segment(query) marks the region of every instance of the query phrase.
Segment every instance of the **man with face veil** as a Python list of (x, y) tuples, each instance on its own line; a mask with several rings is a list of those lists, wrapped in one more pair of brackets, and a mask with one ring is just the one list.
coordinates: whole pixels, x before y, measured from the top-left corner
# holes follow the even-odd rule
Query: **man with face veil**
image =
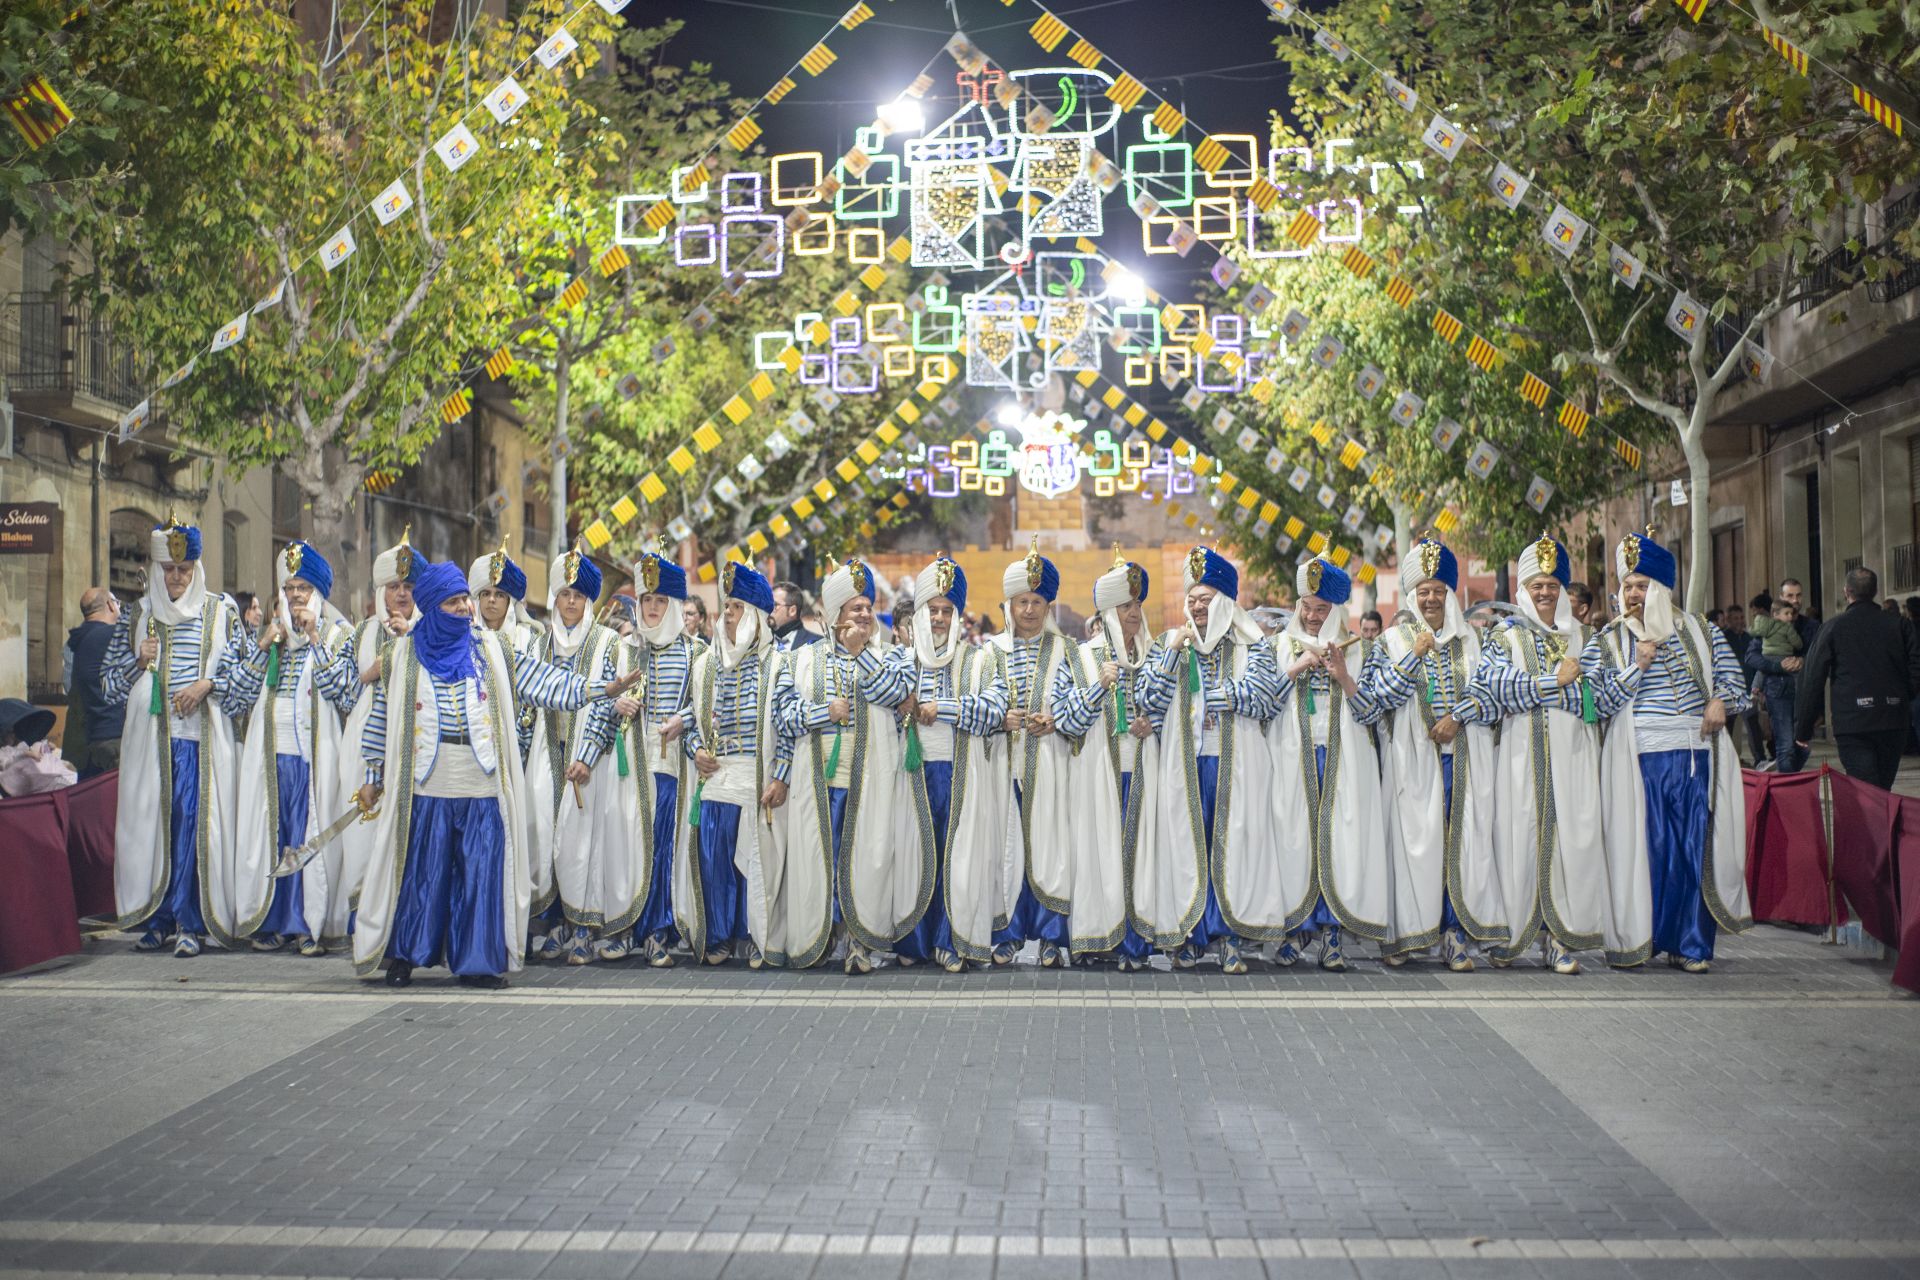
[(1153, 717), (1128, 702), (1153, 643), (1142, 610), (1150, 582), (1145, 568), (1122, 558), (1116, 545), (1114, 564), (1094, 582), (1094, 635), (1076, 647), (1057, 673), (1050, 701), (1056, 729), (1071, 744), (1067, 789), (1073, 800), (1065, 834), (1072, 850), (1075, 891), (1072, 920), (1075, 953), (1108, 954), (1123, 972), (1145, 970), (1150, 947), (1134, 907), (1133, 881), (1140, 839), (1157, 830), (1159, 794), (1151, 784), (1159, 769), (1159, 744)]
[[(364, 779), (362, 748), (365, 728), (372, 704), (371, 686), (382, 677), (384, 661), (396, 640), (410, 632), (417, 616), (412, 587), (417, 573), (427, 561), (410, 546), (410, 526), (405, 527), (399, 541), (376, 556), (372, 576), (374, 615), (358, 623), (350, 640), (350, 652), (360, 686), (350, 707), (338, 754), (339, 797), (354, 796)], [(357, 894), (372, 850), (370, 825), (356, 824), (345, 830), (339, 841), (343, 886), (349, 896)]]
[(103, 661), (102, 690), (109, 704), (128, 706), (123, 732), (115, 848), (116, 929), (145, 928), (136, 949), (156, 952), (172, 938), (176, 956), (198, 956), (209, 930), (232, 937), (233, 920), (218, 917), (211, 896), (213, 870), (231, 866), (236, 774), (233, 724), (224, 708), (234, 666), (250, 652), (237, 610), (229, 597), (208, 591), (201, 559), (201, 530), (171, 519), (151, 533), (147, 593), (118, 623)]
[(884, 662), (871, 642), (875, 627), (873, 569), (852, 557), (827, 576), (821, 595), (832, 638), (793, 651), (775, 675), (775, 710), (783, 731), (795, 741), (797, 776), (787, 807), (788, 849), (782, 892), (786, 963), (799, 968), (820, 962), (839, 933), (846, 942), (845, 970), (850, 976), (872, 972), (874, 951), (889, 949), (927, 908), (933, 878), (918, 849), (903, 849), (897, 839), (894, 809), (901, 791), (898, 776), (903, 760), (903, 737), (896, 727), (896, 710), (912, 696), (912, 673), (902, 664)]
[(1009, 922), (994, 934), (993, 964), (1008, 964), (1026, 941), (1036, 942), (1041, 967), (1065, 966), (1072, 952), (1072, 868), (1068, 847), (1059, 837), (1071, 816), (1071, 797), (1066, 790), (1067, 745), (1055, 733), (1048, 699), (1056, 676), (1074, 643), (1059, 631), (1052, 612), (1061, 585), (1057, 566), (1039, 553), (1037, 535), (1026, 557), (1008, 564), (1003, 574), (1003, 611), (1006, 627), (989, 642), (1005, 674), (1009, 704), (1004, 723), (1008, 737), (1014, 813), (1023, 877)]
[(1635, 966), (1664, 951), (1671, 965), (1692, 974), (1708, 972), (1718, 927), (1740, 932), (1752, 924), (1745, 880), (1746, 822), (1739, 762), (1726, 730), (1727, 716), (1747, 709), (1749, 698), (1742, 673), (1720, 629), (1673, 608), (1678, 568), (1672, 553), (1647, 534), (1625, 536), (1616, 548), (1621, 615), (1587, 643), (1580, 661), (1607, 724), (1602, 740), (1601, 779), (1611, 904), (1603, 942), (1610, 965)]
[(361, 689), (351, 647), (352, 628), (329, 602), (334, 576), (325, 558), (306, 542), (294, 542), (276, 560), (277, 593), (258, 648), (236, 668), (229, 700), (237, 715), (251, 712), (241, 750), (233, 884), (239, 919), (258, 951), (277, 951), (297, 938), (300, 955), (314, 957), (345, 942), (350, 909), (339, 844), (328, 844), (296, 874), (274, 877), (282, 849), (303, 845), (338, 816), (354, 792), (340, 787), (341, 714), (351, 709)]
[(1469, 683), (1480, 662), (1481, 636), (1468, 622), (1458, 600), (1458, 562), (1453, 552), (1430, 533), (1414, 543), (1399, 565), (1401, 592), (1413, 616), (1385, 631), (1375, 643), (1380, 652), (1362, 663), (1370, 696), (1380, 709), (1389, 842), (1393, 873), (1393, 905), (1381, 957), (1390, 967), (1438, 942), (1450, 971), (1472, 971), (1467, 937), (1483, 947), (1507, 941), (1507, 916), (1491, 837), (1495, 808), (1492, 712), (1474, 699)]
[(898, 804), (899, 843), (931, 870), (933, 886), (925, 913), (894, 948), (903, 966), (932, 959), (950, 973), (990, 959), (994, 929), (1005, 926), (1018, 892), (1018, 845), (1009, 838), (1010, 779), (1004, 766), (996, 768), (994, 740), (1007, 714), (1008, 693), (993, 651), (967, 644), (961, 622), (969, 587), (959, 564), (942, 553), (913, 582), (911, 644), (898, 647), (892, 656), (911, 676), (915, 712), (908, 722), (904, 779), (907, 796)]
[(787, 801), (794, 743), (779, 729), (773, 710), (774, 675), (784, 659), (775, 646), (770, 617), (774, 599), (769, 581), (745, 563), (727, 562), (721, 574), (723, 605), (713, 644), (694, 658), (687, 732), (697, 778), (687, 813), (693, 851), (675, 865), (674, 900), (680, 932), (697, 958), (717, 965), (739, 953), (755, 970), (761, 967), (775, 927), (774, 910), (784, 869), (786, 836), (783, 809)]
[(1520, 615), (1490, 627), (1470, 690), (1472, 697), (1502, 718), (1502, 733), (1493, 759), (1499, 803), (1493, 821), (1493, 845), (1508, 911), (1509, 937), (1487, 952), (1496, 968), (1509, 965), (1539, 938), (1548, 968), (1566, 976), (1581, 972), (1575, 952), (1600, 947), (1609, 893), (1600, 786), (1600, 741), (1597, 706), (1579, 661), (1591, 631), (1573, 617), (1569, 592), (1570, 560), (1565, 547), (1546, 534), (1521, 552), (1517, 576), (1524, 595)]
[[(537, 710), (525, 770), (531, 791), (534, 894), (528, 952), (538, 958), (561, 954), (569, 965), (586, 965), (594, 958), (594, 931), (605, 923), (601, 876), (594, 874), (604, 857), (624, 863), (629, 841), (620, 822), (615, 789), (589, 785), (601, 769), (602, 740), (597, 715), (570, 708)], [(594, 610), (603, 582), (599, 568), (578, 546), (555, 560), (551, 566), (547, 625), (528, 649), (535, 658), (566, 672), (605, 682), (621, 676), (615, 652), (622, 647), (618, 633), (596, 620)]]
[(367, 778), (359, 793), (362, 809), (374, 810), (373, 849), (355, 919), (352, 948), (356, 970), (365, 977), (384, 969), (387, 986), (406, 987), (416, 967), (446, 965), (463, 985), (498, 989), (521, 964), (533, 888), (526, 807), (530, 799), (512, 735), (513, 708), (525, 702), (551, 710), (579, 710), (594, 700), (617, 697), (633, 680), (594, 681), (523, 652), (509, 658), (494, 633), (472, 626), (472, 598), (457, 564), (430, 564), (416, 578), (417, 625), (391, 651), (374, 698), (362, 749)]
[[(681, 898), (698, 892), (695, 836), (685, 817), (692, 788), (691, 747), (684, 735), (692, 716), (690, 673), (695, 660), (708, 646), (686, 632), (684, 607), (689, 595), (685, 571), (665, 553), (643, 552), (633, 566), (638, 614), (631, 633), (613, 650), (619, 673), (637, 672), (642, 679), (636, 696), (599, 710), (592, 728), (590, 761), (610, 753), (616, 758), (611, 782), (617, 789), (618, 828), (597, 837), (626, 850), (617, 860), (604, 852), (588, 855), (600, 869), (592, 877), (604, 885), (604, 934), (598, 953), (604, 960), (619, 960), (640, 949), (653, 968), (673, 965), (669, 945), (675, 933), (690, 946), (694, 940), (695, 903)], [(563, 808), (562, 827), (571, 820)]]
[(1183, 561), (1185, 624), (1159, 637), (1136, 677), (1136, 703), (1163, 724), (1158, 776), (1146, 784), (1159, 787), (1157, 827), (1143, 835), (1135, 852), (1135, 908), (1154, 946), (1171, 953), (1176, 967), (1192, 968), (1216, 942), (1223, 972), (1244, 975), (1243, 939), (1263, 939), (1282, 925), (1270, 835), (1264, 829), (1275, 779), (1264, 725), (1275, 715), (1276, 689), (1272, 650), (1251, 618), (1238, 604), (1238, 570), (1211, 548), (1194, 546)]
[(1313, 934), (1321, 939), (1320, 967), (1330, 971), (1345, 971), (1344, 931), (1381, 943), (1387, 939), (1392, 898), (1389, 849), (1378, 757), (1366, 729), (1380, 719), (1380, 708), (1346, 662), (1346, 650), (1359, 639), (1346, 634), (1344, 606), (1351, 593), (1351, 579), (1338, 567), (1318, 556), (1301, 563), (1296, 574), (1297, 606), (1286, 629), (1272, 639), (1281, 670), (1280, 713), (1272, 729), (1276, 781), (1266, 815), (1278, 841), (1287, 934), (1272, 955), (1277, 964), (1293, 965)]

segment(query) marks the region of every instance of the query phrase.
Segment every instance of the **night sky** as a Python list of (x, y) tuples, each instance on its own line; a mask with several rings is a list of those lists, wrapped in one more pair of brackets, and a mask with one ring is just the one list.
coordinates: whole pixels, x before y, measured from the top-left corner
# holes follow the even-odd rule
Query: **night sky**
[[(853, 145), (855, 130), (871, 122), (878, 104), (895, 98), (929, 60), (936, 85), (924, 105), (930, 126), (958, 108), (957, 68), (941, 48), (954, 31), (955, 10), (964, 31), (1001, 67), (1060, 64), (1071, 37), (1049, 56), (1026, 31), (1042, 12), (1027, 0), (869, 0), (877, 15), (850, 33), (834, 25), (853, 0), (637, 0), (623, 16), (639, 25), (676, 17), (687, 24), (667, 50), (673, 62), (708, 62), (735, 94), (751, 98), (767, 88), (823, 36), (840, 59), (817, 79), (796, 72), (797, 87), (782, 103), (759, 113), (766, 151), (817, 150), (836, 156)], [(1284, 100), (1285, 69), (1273, 59), (1273, 38), (1280, 32), (1259, 0), (1076, 0), (1053, 11), (1108, 57), (1100, 69), (1114, 75), (1124, 69), (1179, 106), (1198, 126), (1213, 132), (1266, 133), (1268, 111)], [(1109, 199), (1103, 248), (1129, 262), (1168, 295), (1185, 295), (1181, 277), (1198, 277), (1214, 262), (1214, 255), (1198, 250), (1187, 259), (1141, 256), (1138, 225), (1117, 197)], [(1120, 155), (1109, 134), (1101, 148), (1118, 161)]]

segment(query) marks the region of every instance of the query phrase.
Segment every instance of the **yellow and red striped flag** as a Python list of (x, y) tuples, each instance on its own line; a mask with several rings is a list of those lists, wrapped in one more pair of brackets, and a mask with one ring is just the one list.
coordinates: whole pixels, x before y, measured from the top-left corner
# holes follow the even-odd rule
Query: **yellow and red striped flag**
[(1030, 29), (1030, 35), (1044, 50), (1051, 52), (1058, 46), (1068, 33), (1069, 28), (1062, 20), (1048, 12), (1033, 23)]
[(767, 93), (764, 98), (768, 105), (776, 105), (795, 88), (795, 82), (789, 77), (784, 76)]
[(1437, 309), (1431, 323), (1434, 330), (1449, 344), (1456, 342), (1463, 331), (1463, 323), (1444, 309)]
[(1470, 339), (1465, 353), (1468, 360), (1484, 371), (1491, 371), (1498, 358), (1498, 350), (1488, 341), (1476, 334)]
[(1538, 408), (1544, 408), (1551, 389), (1545, 382), (1529, 371), (1525, 374), (1518, 390), (1521, 397)]
[(484, 366), (487, 376), (496, 380), (504, 376), (513, 364), (513, 357), (508, 347), (502, 346), (491, 355)]
[(1386, 292), (1390, 299), (1403, 308), (1409, 306), (1414, 299), (1415, 293), (1413, 288), (1404, 278), (1395, 276), (1386, 284)]
[(865, 1), (861, 0), (840, 19), (839, 25), (848, 31), (857, 27), (874, 16), (874, 11)]
[(457, 422), (471, 409), (473, 398), (471, 389), (463, 388), (440, 403), (439, 410), (443, 422), (450, 424)]
[(749, 116), (740, 120), (725, 136), (725, 140), (734, 150), (743, 152), (761, 135), (762, 130), (753, 117)]
[(1163, 102), (1152, 112), (1151, 121), (1164, 135), (1171, 137), (1180, 132), (1184, 125), (1185, 119), (1181, 112), (1169, 103)]
[(1321, 222), (1309, 210), (1301, 209), (1287, 226), (1286, 233), (1287, 237), (1303, 249), (1310, 248), (1318, 239), (1323, 229)]
[(1622, 438), (1616, 437), (1613, 444), (1614, 452), (1633, 469), (1638, 470), (1642, 462), (1642, 452), (1639, 448)]
[(1809, 62), (1808, 55), (1776, 32), (1762, 25), (1761, 30), (1765, 41), (1801, 76), (1808, 76)]
[(818, 77), (837, 60), (837, 56), (824, 42), (814, 46), (800, 61), (800, 66), (811, 76)]
[(1590, 420), (1590, 414), (1569, 401), (1564, 403), (1558, 415), (1558, 421), (1568, 432), (1577, 438), (1583, 437)]
[(630, 264), (631, 258), (622, 246), (616, 244), (597, 259), (597, 267), (603, 277), (610, 277)]
[(1711, 0), (1675, 0), (1675, 2), (1694, 22), (1698, 23)]
[(557, 301), (561, 309), (570, 309), (578, 305), (587, 295), (589, 287), (586, 277), (582, 276), (574, 279), (560, 294)]
[(1852, 96), (1857, 105), (1878, 123), (1884, 126), (1897, 136), (1904, 136), (1903, 119), (1894, 109), (1858, 85), (1852, 87)]
[(1083, 37), (1067, 50), (1067, 57), (1079, 65), (1091, 69), (1097, 67), (1103, 59), (1103, 55)]
[(1342, 265), (1358, 278), (1365, 279), (1371, 274), (1375, 266), (1375, 260), (1356, 246), (1350, 246), (1343, 254), (1341, 259)]
[(1107, 90), (1106, 96), (1124, 111), (1130, 111), (1138, 104), (1145, 92), (1145, 86), (1128, 74), (1122, 73)]
[(15, 126), (32, 149), (37, 149), (54, 138), (71, 123), (74, 116), (61, 97), (43, 76), (34, 76), (18, 94), (7, 99), (6, 106)]

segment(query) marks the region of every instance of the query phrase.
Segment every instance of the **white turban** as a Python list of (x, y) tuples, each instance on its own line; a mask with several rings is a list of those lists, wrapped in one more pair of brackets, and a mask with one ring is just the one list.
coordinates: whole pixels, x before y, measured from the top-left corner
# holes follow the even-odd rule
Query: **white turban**
[(824, 582), (821, 591), (823, 619), (830, 638), (837, 638), (841, 611), (850, 601), (862, 595), (872, 599), (873, 581), (871, 568), (856, 559), (839, 566)]
[(950, 666), (963, 646), (961, 621), (957, 607), (943, 643), (934, 636), (928, 607), (933, 601), (948, 598), (948, 592), (953, 586), (955, 566), (943, 556), (925, 567), (913, 582), (913, 631), (915, 656), (923, 669), (938, 669)]
[[(1411, 553), (1401, 558), (1398, 572), (1404, 607), (1423, 627), (1427, 625), (1416, 601), (1416, 589), (1423, 583), (1430, 580), (1439, 582), (1444, 586), (1446, 582), (1429, 571), (1420, 552), (1420, 544), (1416, 544)], [(1457, 590), (1447, 588), (1443, 626), (1435, 631), (1435, 639), (1443, 644), (1469, 633), (1469, 624), (1459, 603)]]
[(404, 532), (401, 541), (377, 555), (373, 567), (372, 583), (374, 590), (378, 591), (389, 585), (411, 576), (411, 565), (406, 569), (401, 568), (403, 556), (410, 562), (418, 554), (409, 544), (407, 536)]
[[(1543, 577), (1558, 579), (1551, 566), (1544, 562), (1543, 554), (1556, 558), (1563, 553), (1550, 537), (1525, 546), (1518, 559), (1518, 580), (1523, 589), (1536, 579)], [(1562, 582), (1551, 625), (1552, 629), (1571, 638), (1577, 634), (1578, 625), (1573, 616), (1571, 596)]]
[(201, 618), (207, 593), (203, 562), (199, 557), (192, 558), (192, 579), (178, 600), (171, 599), (167, 593), (162, 564), (185, 562), (186, 552), (182, 549), (178, 555), (170, 545), (171, 536), (178, 536), (185, 548), (185, 533), (177, 529), (163, 527), (152, 530), (150, 538), (150, 560), (146, 600), (148, 615), (167, 625), (177, 625)]
[[(482, 589), (498, 589), (498, 585), (492, 578), (492, 562), (496, 553), (485, 553), (471, 563), (467, 576), (469, 591), (476, 597)], [(510, 597), (509, 620), (521, 623), (530, 623), (531, 619), (522, 600)]]
[(1106, 633), (1113, 659), (1129, 669), (1138, 669), (1150, 649), (1149, 629), (1143, 623), (1130, 645), (1123, 642), (1124, 630), (1117, 614), (1118, 608), (1135, 599), (1130, 565), (1121, 560), (1095, 580), (1093, 595), (1094, 604)]

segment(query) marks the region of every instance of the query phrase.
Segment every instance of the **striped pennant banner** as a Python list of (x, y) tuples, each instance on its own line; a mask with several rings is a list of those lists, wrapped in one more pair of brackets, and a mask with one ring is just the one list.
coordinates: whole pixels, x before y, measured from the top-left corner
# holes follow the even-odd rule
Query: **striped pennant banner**
[(1571, 434), (1577, 438), (1582, 438), (1590, 420), (1590, 414), (1569, 401), (1564, 403), (1557, 417), (1558, 422)]
[(1302, 208), (1286, 228), (1286, 236), (1303, 249), (1310, 248), (1318, 239), (1323, 229), (1322, 223), (1310, 212)]
[(1247, 199), (1262, 212), (1268, 211), (1281, 198), (1278, 189), (1264, 177), (1259, 177), (1247, 188)]
[(795, 88), (795, 82), (789, 77), (783, 76), (779, 82), (765, 95), (765, 100), (768, 105), (776, 105)]
[(874, 11), (868, 4), (861, 0), (840, 19), (839, 25), (845, 29), (851, 31), (874, 16)]
[(1106, 96), (1124, 111), (1130, 111), (1138, 105), (1145, 92), (1145, 86), (1128, 74), (1122, 73), (1107, 90)]
[(1878, 123), (1890, 130), (1896, 136), (1904, 136), (1903, 119), (1894, 109), (1858, 85), (1852, 87), (1852, 96), (1857, 105)]
[(675, 208), (671, 200), (663, 200), (648, 209), (641, 220), (649, 231), (658, 231), (675, 220)]
[(596, 265), (603, 277), (610, 277), (631, 264), (631, 258), (622, 246), (615, 245), (598, 258)]
[(491, 355), (484, 366), (485, 372), (489, 378), (497, 380), (503, 377), (512, 366), (513, 358), (509, 348), (502, 346)]
[(1376, 265), (1374, 259), (1356, 246), (1350, 246), (1342, 255), (1341, 264), (1358, 278), (1365, 279), (1372, 273)]
[(1498, 357), (1497, 348), (1476, 333), (1469, 341), (1465, 354), (1468, 361), (1485, 371), (1491, 371)]
[(1711, 0), (1675, 0), (1676, 4), (1696, 23), (1700, 21)]
[(761, 135), (762, 130), (752, 116), (741, 119), (725, 136), (725, 140), (734, 150), (743, 152)]
[(823, 42), (813, 47), (800, 61), (801, 67), (811, 76), (818, 77), (837, 60), (837, 55)]
[(1403, 308), (1410, 306), (1415, 297), (1414, 288), (1403, 278), (1396, 276), (1389, 280), (1385, 290), (1390, 299)]
[(6, 108), (15, 126), (32, 149), (37, 149), (50, 141), (71, 123), (73, 116), (63, 99), (43, 76), (35, 76), (18, 94), (6, 99)]
[(623, 494), (610, 508), (610, 514), (623, 526), (630, 524), (639, 512), (639, 505), (633, 501), (632, 496)]
[(1096, 68), (1103, 59), (1103, 55), (1083, 37), (1068, 49), (1067, 55), (1069, 59), (1088, 69)]
[(589, 287), (586, 277), (582, 276), (574, 279), (561, 293), (558, 298), (558, 305), (563, 309), (570, 309), (576, 306), (586, 298)]
[(1193, 151), (1194, 162), (1208, 175), (1214, 174), (1230, 157), (1229, 149), (1209, 135)]
[(1449, 344), (1455, 343), (1463, 331), (1463, 323), (1444, 309), (1438, 309), (1432, 320), (1432, 328)]
[(1367, 451), (1358, 441), (1348, 440), (1339, 457), (1341, 463), (1347, 470), (1352, 470), (1358, 467), (1360, 463), (1367, 455)]
[(1764, 40), (1800, 75), (1804, 77), (1809, 74), (1809, 62), (1808, 55), (1771, 29), (1762, 25), (1761, 30)]
[(666, 485), (657, 472), (651, 472), (640, 481), (639, 489), (643, 499), (650, 504), (656, 502), (667, 493)]
[(1551, 389), (1545, 382), (1529, 371), (1524, 376), (1518, 390), (1519, 395), (1537, 408), (1544, 408)]
[(1163, 102), (1153, 112), (1151, 118), (1154, 125), (1164, 134), (1170, 137), (1176, 134), (1184, 127), (1186, 117), (1169, 103)]
[(1062, 20), (1049, 12), (1033, 23), (1029, 30), (1031, 38), (1046, 51), (1051, 52), (1059, 45), (1068, 33), (1069, 28)]
[(1623, 438), (1616, 437), (1613, 442), (1613, 451), (1633, 469), (1638, 470), (1642, 463), (1642, 451), (1638, 448)]
[(439, 410), (443, 422), (449, 424), (457, 423), (472, 408), (473, 396), (469, 388), (463, 388), (441, 402)]

